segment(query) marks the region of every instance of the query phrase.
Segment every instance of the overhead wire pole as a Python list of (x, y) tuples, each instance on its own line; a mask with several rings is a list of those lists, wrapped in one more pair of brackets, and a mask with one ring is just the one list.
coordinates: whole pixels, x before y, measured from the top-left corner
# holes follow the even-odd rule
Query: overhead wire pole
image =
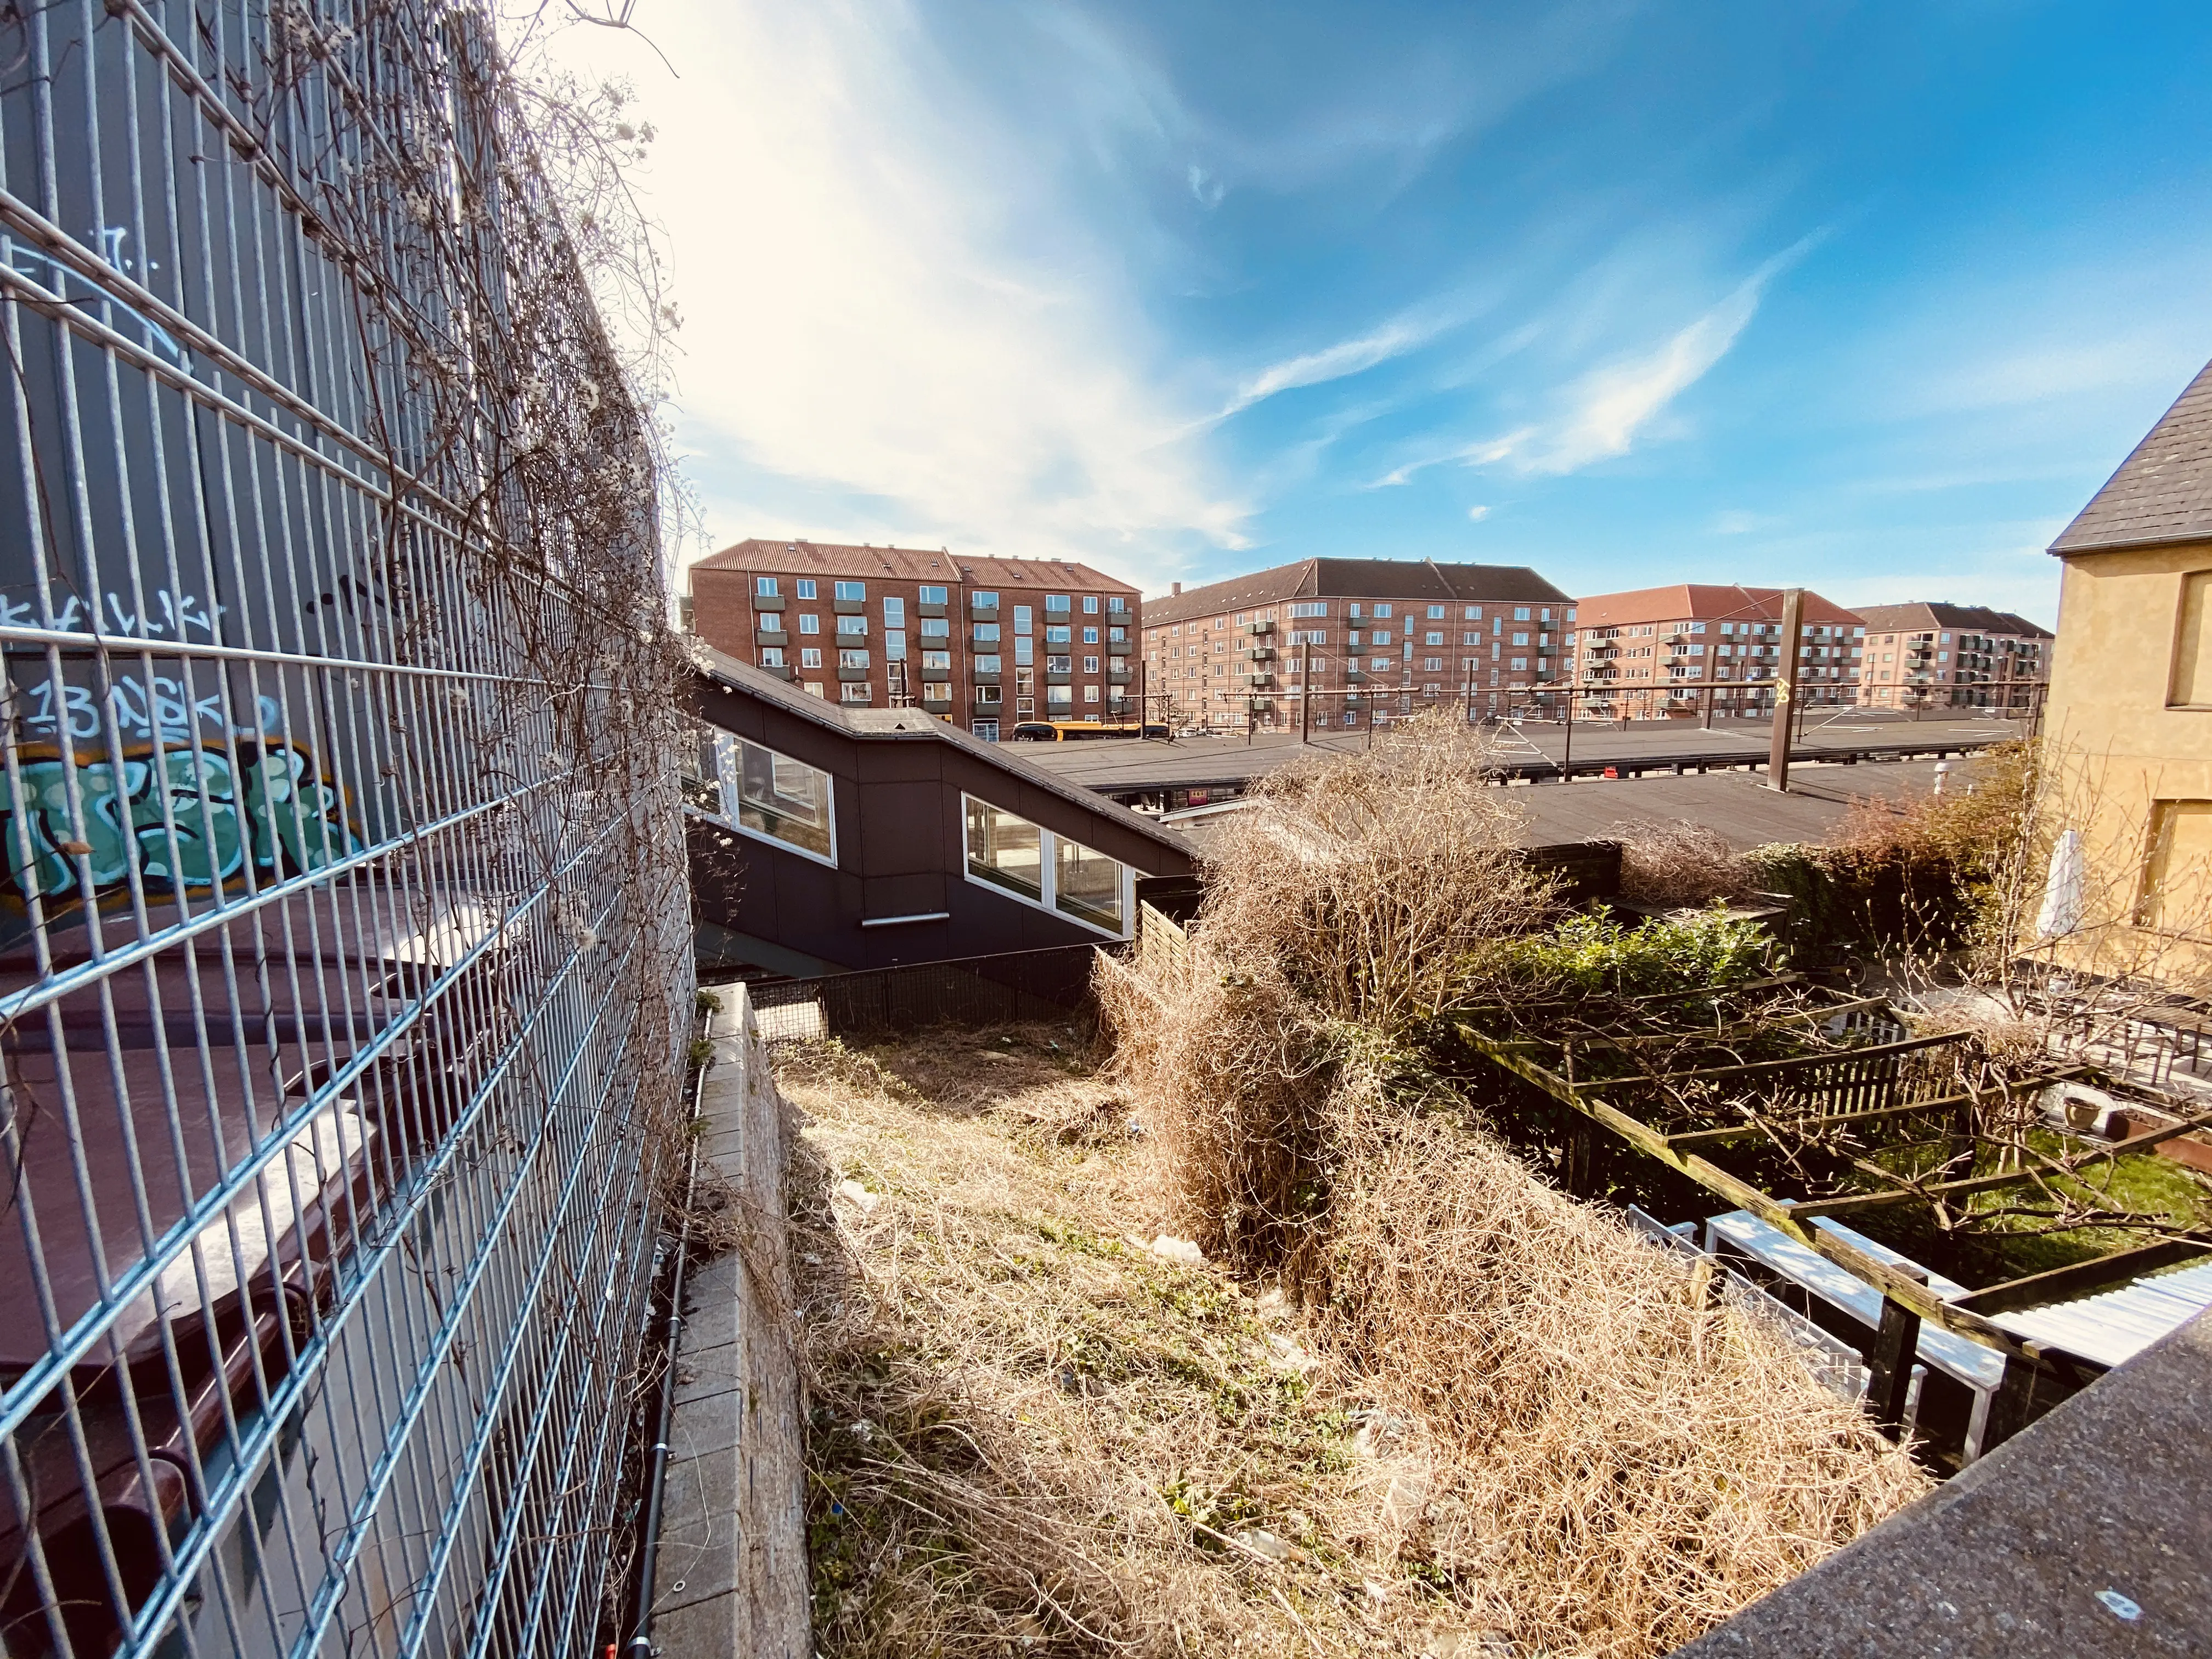
[(1802, 633), (1803, 589), (1794, 587), (1784, 589), (1781, 623), (1782, 658), (1778, 678), (1769, 767), (1768, 787), (1786, 793), (1799, 671), (1800, 637)]
[(1310, 743), (1311, 687), (1311, 642), (1310, 637), (1302, 643), (1300, 701), (1301, 706), (1301, 745)]

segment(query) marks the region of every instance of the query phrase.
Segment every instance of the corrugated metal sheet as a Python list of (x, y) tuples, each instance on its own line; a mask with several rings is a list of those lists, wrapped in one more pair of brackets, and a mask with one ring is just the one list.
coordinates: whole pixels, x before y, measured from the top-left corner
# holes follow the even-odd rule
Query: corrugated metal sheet
[(2212, 1260), (2147, 1276), (2118, 1288), (2069, 1302), (1996, 1315), (1993, 1322), (2016, 1334), (2063, 1348), (2069, 1353), (2112, 1367), (2125, 1362), (2212, 1304)]

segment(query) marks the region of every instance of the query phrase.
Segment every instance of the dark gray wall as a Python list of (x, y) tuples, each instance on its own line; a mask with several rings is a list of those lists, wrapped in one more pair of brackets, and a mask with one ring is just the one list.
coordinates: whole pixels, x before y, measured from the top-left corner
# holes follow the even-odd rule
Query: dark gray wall
[[(826, 726), (743, 690), (702, 679), (695, 684), (695, 708), (702, 719), (828, 772), (833, 779), (838, 868), (695, 818), (687, 830), (702, 955), (794, 973), (881, 967), (1102, 941), (1100, 934), (965, 879), (961, 797), (967, 792), (1132, 866), (1141, 875), (1185, 875), (1195, 867), (1189, 854), (1146, 834), (1102, 799), (1096, 809), (1077, 802), (935, 733), (861, 736)], [(862, 919), (947, 911), (947, 921), (863, 929)]]

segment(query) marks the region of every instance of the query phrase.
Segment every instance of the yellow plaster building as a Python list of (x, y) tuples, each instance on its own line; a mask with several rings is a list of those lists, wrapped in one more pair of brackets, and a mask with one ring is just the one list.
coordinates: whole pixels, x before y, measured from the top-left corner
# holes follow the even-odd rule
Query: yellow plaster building
[(2065, 561), (2060, 617), (2045, 724), (2052, 832), (2079, 830), (2084, 868), (2077, 927), (2065, 951), (2083, 967), (2172, 981), (2212, 978), (2212, 366), (2207, 366), (2050, 550)]

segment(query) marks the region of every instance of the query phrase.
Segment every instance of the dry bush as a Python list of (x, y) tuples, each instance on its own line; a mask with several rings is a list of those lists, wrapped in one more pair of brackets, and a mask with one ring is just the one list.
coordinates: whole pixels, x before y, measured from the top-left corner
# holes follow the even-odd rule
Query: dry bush
[[(1100, 992), (1121, 1076), (1163, 1152), (1164, 1197), (1176, 1222), (1250, 1274), (1280, 1277), (1308, 1303), (1315, 1335), (1371, 1395), (1407, 1414), (1413, 1462), (1400, 1487), (1426, 1493), (1375, 1547), (1426, 1562), (1470, 1628), (1502, 1632), (1524, 1651), (1661, 1654), (1795, 1574), (1923, 1488), (1909, 1460), (1817, 1387), (1779, 1335), (1694, 1304), (1685, 1267), (1550, 1189), (1463, 1120), (1467, 1109), (1407, 1052), (1424, 1018), (1480, 989), (1502, 942), (1545, 919), (1553, 906), (1504, 850), (1510, 825), (1467, 775), (1470, 756), (1455, 738), (1414, 731), (1399, 752), (1322, 763), (1285, 781), (1217, 858), (1207, 902), (1183, 949), (1146, 949), (1133, 964), (1102, 963)], [(1468, 812), (1439, 823), (1438, 804), (1464, 800)]]
[(1375, 1113), (1378, 1133), (1332, 1216), (1338, 1291), (1327, 1327), (1381, 1396), (1424, 1425), (1432, 1448), (1426, 1528), (1408, 1543), (1458, 1588), (1476, 1624), (1505, 1632), (1528, 1652), (1662, 1655), (1805, 1569), (1928, 1487), (1908, 1454), (1885, 1441), (1863, 1412), (1815, 1383), (1785, 1341), (1729, 1306), (1704, 1307), (1682, 1261), (1634, 1238), (1620, 1223), (1537, 1182), (1500, 1145), (1443, 1116), (1407, 1117)]
[(1257, 787), (1258, 804), (1228, 823), (1208, 855), (1215, 872), (1197, 927), (1203, 948), (1138, 973), (1102, 961), (1099, 983), (1103, 1016), (1117, 1042), (1115, 1065), (1165, 1143), (1177, 1223), (1212, 1254), (1306, 1291), (1326, 1272), (1312, 1232), (1332, 1177), (1330, 1134), (1322, 1112), (1343, 1052), (1368, 1032), (1394, 1033), (1433, 1012), (1463, 988), (1470, 963), (1488, 944), (1541, 920), (1556, 908), (1548, 884), (1526, 872), (1513, 850), (1518, 820), (1499, 789), (1482, 782), (1487, 753), (1453, 711), (1406, 721), (1363, 754), (1319, 758), (1281, 769)]
[(1664, 821), (1646, 819), (1618, 823), (1611, 834), (1621, 845), (1621, 896), (1634, 902), (1688, 907), (1741, 897), (1754, 885), (1747, 861), (1717, 830), (1685, 820)]

